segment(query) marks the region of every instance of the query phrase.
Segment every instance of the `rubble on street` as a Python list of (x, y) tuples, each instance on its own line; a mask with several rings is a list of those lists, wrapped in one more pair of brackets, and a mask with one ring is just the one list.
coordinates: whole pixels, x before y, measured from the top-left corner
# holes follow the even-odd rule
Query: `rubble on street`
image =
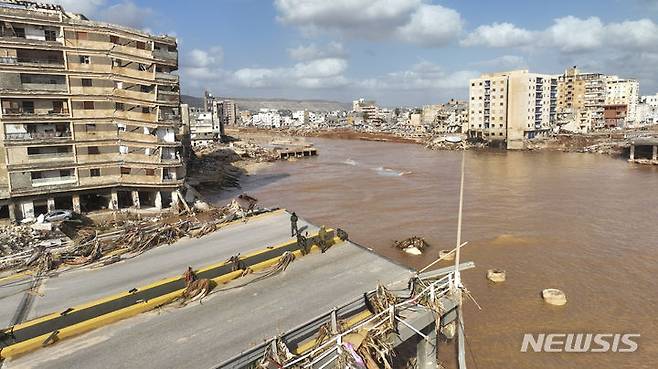
[(238, 220), (247, 221), (250, 216), (260, 214), (272, 210), (256, 206), (257, 199), (245, 194), (221, 207), (217, 207), (207, 204), (198, 207), (185, 204), (179, 214), (174, 213), (151, 216), (121, 212), (114, 213), (111, 218), (88, 225), (80, 225), (70, 243), (51, 243), (43, 242), (54, 235), (63, 234), (58, 230), (66, 221), (54, 228), (52, 232), (42, 235), (28, 226), (3, 226), (0, 241), (5, 249), (0, 259), (0, 271), (21, 271), (37, 267), (42, 268), (44, 259), (48, 260), (48, 269), (54, 269), (63, 266), (73, 266), (87, 265), (97, 262), (101, 266), (136, 256), (158, 246), (171, 244), (184, 237), (201, 237), (217, 230), (229, 223)]

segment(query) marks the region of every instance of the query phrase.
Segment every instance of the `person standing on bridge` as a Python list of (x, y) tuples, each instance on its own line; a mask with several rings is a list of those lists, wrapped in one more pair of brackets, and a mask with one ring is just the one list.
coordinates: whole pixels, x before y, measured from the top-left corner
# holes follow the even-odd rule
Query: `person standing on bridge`
[(298, 217), (295, 212), (293, 212), (290, 218), (291, 226), (291, 237), (295, 236), (295, 235), (299, 234), (298, 226), (297, 221), (298, 223)]

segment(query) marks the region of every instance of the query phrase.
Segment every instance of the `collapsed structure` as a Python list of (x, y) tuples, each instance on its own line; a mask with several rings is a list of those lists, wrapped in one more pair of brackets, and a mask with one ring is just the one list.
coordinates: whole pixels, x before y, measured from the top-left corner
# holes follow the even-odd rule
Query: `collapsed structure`
[(155, 36), (133, 29), (88, 20), (84, 15), (69, 13), (59, 6), (22, 1), (2, 0), (0, 4), (0, 91), (1, 95), (0, 128), (0, 155), (4, 164), (0, 170), (0, 216), (15, 219), (31, 218), (54, 209), (70, 209), (79, 212), (101, 209), (116, 209), (131, 206), (166, 207), (178, 198), (175, 193), (182, 185), (186, 174), (181, 158), (179, 77), (173, 73), (178, 69), (177, 40), (168, 36)]

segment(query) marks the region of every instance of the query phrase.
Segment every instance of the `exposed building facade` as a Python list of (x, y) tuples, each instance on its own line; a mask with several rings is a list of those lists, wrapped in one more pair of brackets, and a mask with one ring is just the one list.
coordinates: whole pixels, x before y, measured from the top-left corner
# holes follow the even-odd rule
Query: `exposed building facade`
[(616, 76), (608, 76), (606, 79), (606, 86), (605, 105), (612, 106), (617, 106), (624, 105), (626, 108), (625, 118), (622, 124), (633, 124), (636, 120), (637, 106), (639, 102), (639, 81), (632, 79), (623, 79)]
[(526, 70), (517, 70), (508, 72), (484, 74), (479, 78), (470, 81), (469, 96), (469, 122), (468, 133), (470, 137), (480, 137), (486, 140), (502, 142), (508, 149), (522, 149), (524, 139), (530, 139), (548, 132), (556, 122), (557, 116), (557, 96), (558, 82), (556, 76), (542, 74), (530, 73)]
[(185, 170), (180, 155), (181, 145), (178, 134), (181, 119), (178, 75), (172, 74), (178, 67), (177, 39), (166, 36), (154, 36), (134, 29), (90, 21), (83, 16), (66, 12), (61, 7), (26, 2), (5, 6), (0, 2), (0, 158), (4, 164), (0, 170), (0, 212), (15, 219), (30, 218), (53, 209), (72, 209), (79, 212), (108, 208), (155, 206), (166, 207), (177, 198), (171, 195), (183, 185)]
[(599, 73), (580, 73), (575, 66), (566, 70), (564, 74), (559, 77), (558, 82), (558, 124), (566, 130), (577, 132), (587, 132), (593, 129), (603, 127), (604, 123), (604, 108), (606, 97), (606, 75)]

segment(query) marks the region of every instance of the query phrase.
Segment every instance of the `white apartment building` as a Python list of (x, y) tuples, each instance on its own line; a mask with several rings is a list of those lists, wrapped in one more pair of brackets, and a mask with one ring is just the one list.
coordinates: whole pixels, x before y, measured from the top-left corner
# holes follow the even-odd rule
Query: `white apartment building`
[(280, 128), (283, 122), (281, 115), (279, 114), (277, 110), (262, 109), (256, 114), (252, 115), (252, 125), (259, 127), (272, 128)]
[(635, 125), (647, 125), (658, 124), (658, 94), (654, 95), (642, 96), (636, 110), (636, 118)]
[(622, 79), (617, 76), (609, 76), (605, 79), (606, 85), (605, 105), (611, 106), (614, 105), (626, 105), (626, 123), (633, 123), (636, 119), (637, 107), (639, 100), (639, 81), (631, 79)]
[(557, 93), (557, 77), (552, 75), (530, 73), (526, 70), (514, 70), (516, 71), (484, 74), (479, 78), (470, 80), (469, 97), (469, 115), (468, 134), (472, 137), (480, 137), (490, 141), (498, 141), (504, 143), (508, 149), (523, 149), (523, 139), (530, 139), (547, 132), (552, 128), (556, 121)]

